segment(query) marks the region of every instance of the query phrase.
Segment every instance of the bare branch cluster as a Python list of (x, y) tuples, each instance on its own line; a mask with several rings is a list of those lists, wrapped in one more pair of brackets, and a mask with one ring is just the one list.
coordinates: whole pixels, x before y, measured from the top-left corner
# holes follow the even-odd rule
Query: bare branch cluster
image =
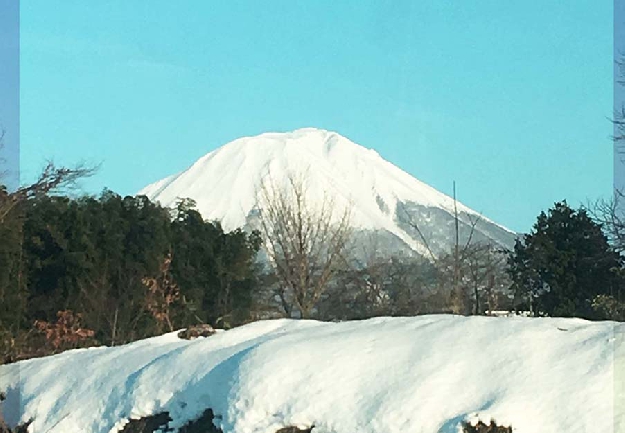
[(600, 199), (588, 206), (590, 214), (594, 220), (602, 226), (603, 232), (614, 249), (620, 253), (625, 252), (625, 213), (622, 211), (625, 204), (625, 197), (623, 192), (617, 189), (611, 199)]
[(306, 176), (291, 173), (287, 177), (285, 184), (279, 184), (269, 177), (257, 190), (257, 200), (260, 213), (260, 226), (265, 248), (278, 280), (280, 299), (287, 315), (291, 315), (291, 304), (295, 305), (303, 317), (309, 317), (313, 309), (325, 291), (329, 282), (335, 274), (338, 264), (344, 260), (343, 256), (352, 232), (350, 227), (351, 209), (350, 205), (338, 211), (333, 200), (325, 193), (320, 202), (311, 203), (307, 195)]
[(505, 262), (505, 254), (493, 245), (474, 241), (477, 224), (483, 219), (480, 215), (468, 215), (469, 232), (465, 242), (460, 244), (459, 229), (459, 218), (454, 187), (454, 243), (451, 251), (438, 255), (434, 253), (419, 224), (407, 210), (402, 206), (404, 217), (408, 223), (418, 234), (428, 253), (429, 258), (437, 270), (440, 289), (447, 288), (450, 292), (450, 303), (451, 311), (456, 314), (480, 314), (486, 305), (492, 310), (497, 305), (497, 291), (505, 287), (508, 283), (504, 272)]
[(2, 223), (8, 214), (19, 203), (26, 200), (43, 196), (51, 193), (58, 192), (65, 188), (69, 188), (75, 185), (76, 181), (79, 179), (91, 176), (96, 172), (97, 168), (80, 165), (72, 168), (56, 166), (53, 162), (49, 161), (44, 168), (34, 183), (19, 188), (13, 192), (6, 191), (6, 188), (0, 187), (0, 223)]

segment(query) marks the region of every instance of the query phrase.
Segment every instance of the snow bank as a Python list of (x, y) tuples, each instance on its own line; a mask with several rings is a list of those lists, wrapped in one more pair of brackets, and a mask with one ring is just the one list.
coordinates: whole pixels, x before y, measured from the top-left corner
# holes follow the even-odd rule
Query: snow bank
[(8, 391), (3, 414), (10, 425), (33, 418), (32, 432), (85, 433), (117, 432), (128, 419), (169, 410), (175, 427), (199, 416), (206, 407), (213, 408), (225, 433), (272, 433), (285, 425), (316, 425), (314, 432), (354, 433), (457, 432), (460, 421), (478, 418), (488, 422), (491, 417), (521, 433), (625, 432), (625, 399), (622, 390), (625, 325), (612, 322), (589, 322), (578, 319), (460, 317), (444, 315), (409, 318), (385, 318), (339, 323), (288, 320), (262, 321), (197, 340), (181, 340), (173, 333), (119, 347), (76, 350), (53, 356), (0, 367), (0, 390)]

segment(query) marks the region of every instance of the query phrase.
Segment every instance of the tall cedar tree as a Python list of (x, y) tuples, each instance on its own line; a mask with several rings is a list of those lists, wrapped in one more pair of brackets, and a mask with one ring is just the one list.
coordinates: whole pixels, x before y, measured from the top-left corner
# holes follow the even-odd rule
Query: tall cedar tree
[(249, 235), (240, 229), (226, 234), (219, 223), (205, 222), (198, 211), (194, 209), (195, 203), (191, 200), (187, 199), (179, 201), (175, 209), (172, 224), (172, 240), (175, 250), (171, 269), (174, 279), (181, 286), (185, 307), (186, 321), (201, 321), (215, 325), (228, 327), (248, 319), (253, 297), (253, 291), (256, 281), (255, 259), (261, 243), (258, 232), (254, 232)]
[(547, 213), (541, 212), (531, 232), (518, 241), (508, 259), (508, 269), (517, 297), (528, 302), (534, 310), (552, 316), (595, 318), (591, 304), (596, 295), (611, 294), (618, 286), (618, 275), (616, 271), (621, 265), (619, 255), (612, 250), (600, 226), (589, 217), (584, 209), (572, 210), (565, 201), (556, 203)]

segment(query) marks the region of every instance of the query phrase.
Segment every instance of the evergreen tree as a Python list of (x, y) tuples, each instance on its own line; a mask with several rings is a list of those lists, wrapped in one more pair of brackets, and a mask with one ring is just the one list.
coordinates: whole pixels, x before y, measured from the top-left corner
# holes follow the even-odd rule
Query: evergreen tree
[(180, 287), (186, 309), (182, 313), (186, 322), (198, 320), (220, 326), (231, 326), (247, 319), (252, 303), (254, 284), (256, 280), (254, 261), (260, 246), (260, 240), (257, 231), (249, 235), (240, 229), (226, 234), (219, 223), (204, 221), (199, 212), (194, 209), (195, 204), (190, 200), (182, 200), (177, 203), (172, 222), (172, 240), (173, 250), (172, 273)]
[[(16, 206), (6, 213), (0, 225), (0, 332), (9, 330), (15, 332), (24, 326), (24, 316), (26, 309), (26, 301), (27, 295), (24, 289), (25, 287), (23, 275), (24, 271), (22, 259), (23, 206)], [(0, 202), (8, 200), (9, 195), (5, 187), (0, 184)]]
[(566, 202), (558, 202), (547, 213), (541, 212), (531, 232), (516, 244), (508, 260), (508, 269), (518, 298), (526, 299), (535, 310), (553, 316), (574, 316), (586, 318), (595, 318), (592, 308), (592, 301), (597, 295), (610, 294), (618, 284), (618, 276), (616, 271), (620, 266), (620, 257), (611, 248), (599, 225), (590, 218), (584, 209), (574, 210), (569, 207)]

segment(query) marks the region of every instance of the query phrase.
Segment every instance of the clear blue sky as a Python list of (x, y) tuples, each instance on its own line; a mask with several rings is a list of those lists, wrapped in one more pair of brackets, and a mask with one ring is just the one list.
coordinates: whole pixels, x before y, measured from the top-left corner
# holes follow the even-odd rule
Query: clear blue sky
[(384, 158), (449, 195), (455, 179), (460, 201), (517, 231), (529, 231), (538, 213), (562, 198), (575, 205), (610, 194), (613, 179), (612, 134), (613, 12), (611, 0), (517, 2), (489, 1), (228, 1), (125, 1), (29, 0), (21, 3), (21, 162), (23, 182), (33, 177), (47, 157), (65, 165), (80, 160), (104, 163), (98, 175), (82, 184), (87, 192), (98, 193), (104, 186), (122, 194), (132, 194), (145, 185), (187, 167), (200, 156), (240, 136), (311, 126), (334, 130), (367, 147), (375, 148)]

